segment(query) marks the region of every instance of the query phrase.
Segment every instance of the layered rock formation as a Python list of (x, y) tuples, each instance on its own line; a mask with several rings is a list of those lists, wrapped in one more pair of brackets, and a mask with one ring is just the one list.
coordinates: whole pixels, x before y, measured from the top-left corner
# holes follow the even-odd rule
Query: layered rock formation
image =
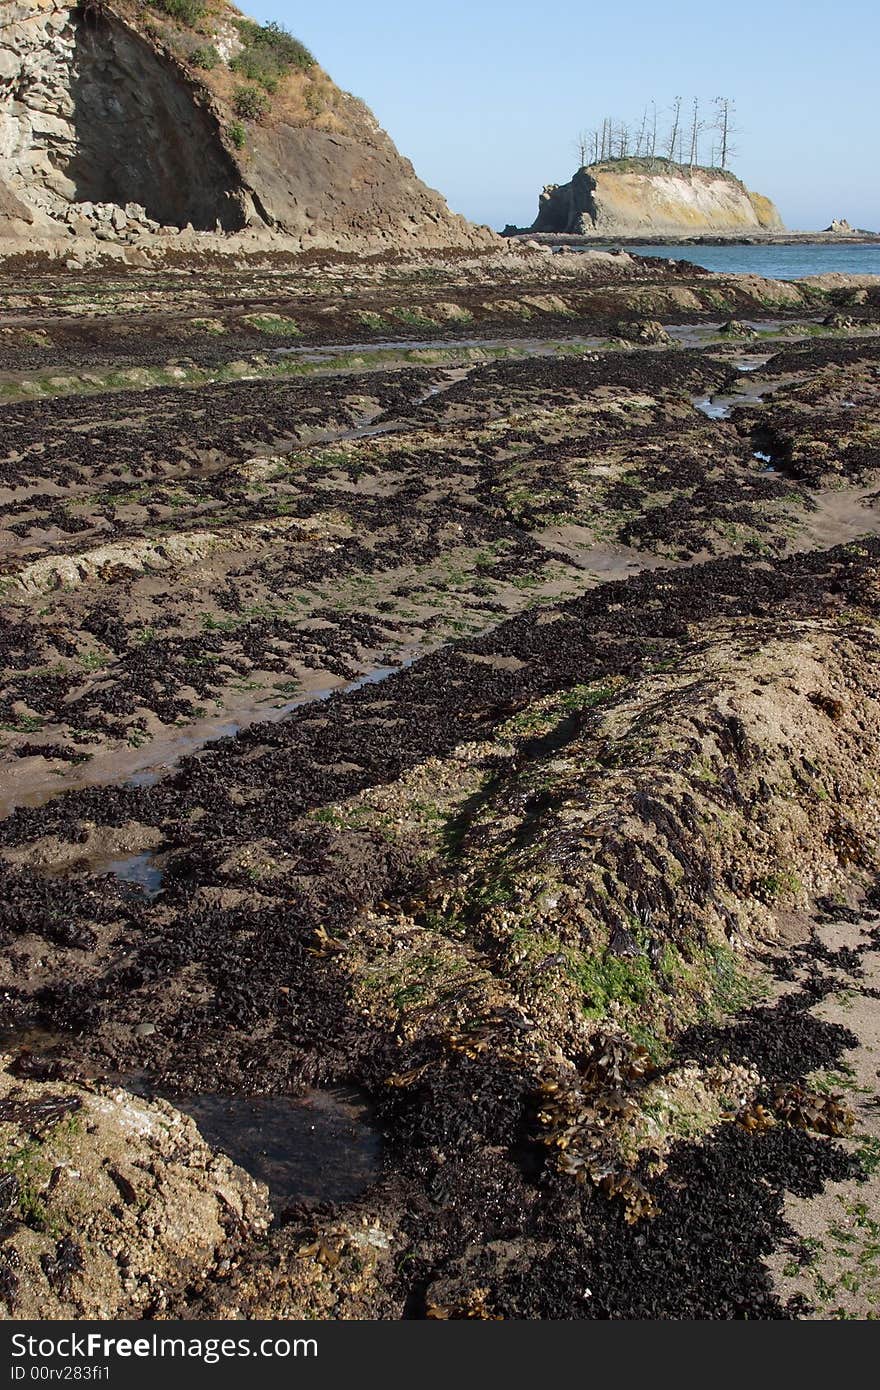
[(538, 217), (531, 230), (538, 232), (612, 236), (658, 235), (783, 230), (783, 222), (774, 204), (767, 198), (751, 191), (730, 173), (716, 169), (691, 168), (662, 160), (654, 161), (629, 159), (605, 162), (580, 169), (568, 184), (547, 186), (540, 197)]
[[(285, 71), (268, 93), (229, 67), (244, 47), (240, 14), (222, 1), (197, 9), (195, 23), (170, 18), (163, 4), (136, 0), (6, 0), (0, 11), (0, 235), (47, 237), (68, 232), (130, 241), (164, 227), (233, 232), (246, 228), (273, 229), (307, 245), (349, 248), (475, 246), (491, 235), (452, 215), (441, 196), (423, 185), (363, 104), (339, 90), (315, 63)], [(255, 109), (242, 113), (242, 90), (248, 91)], [(120, 221), (113, 209), (135, 209)]]

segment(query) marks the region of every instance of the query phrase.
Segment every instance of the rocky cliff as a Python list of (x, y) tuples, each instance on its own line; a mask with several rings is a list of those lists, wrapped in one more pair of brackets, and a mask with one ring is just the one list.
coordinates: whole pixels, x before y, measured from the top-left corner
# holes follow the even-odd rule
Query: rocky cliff
[(725, 170), (691, 168), (664, 160), (629, 160), (608, 161), (580, 169), (568, 184), (547, 186), (540, 197), (538, 217), (532, 231), (611, 236), (632, 236), (708, 232), (739, 232), (751, 230), (780, 230), (784, 227), (776, 206), (766, 197), (749, 191), (741, 181)]
[(224, 0), (5, 0), (0, 7), (0, 235), (47, 237), (68, 232), (126, 241), (157, 234), (164, 227), (230, 232), (271, 228), (308, 247), (365, 249), (476, 246), (491, 237), (450, 212), (441, 195), (425, 187), (362, 102), (337, 88), (304, 48), (275, 28), (252, 24)]

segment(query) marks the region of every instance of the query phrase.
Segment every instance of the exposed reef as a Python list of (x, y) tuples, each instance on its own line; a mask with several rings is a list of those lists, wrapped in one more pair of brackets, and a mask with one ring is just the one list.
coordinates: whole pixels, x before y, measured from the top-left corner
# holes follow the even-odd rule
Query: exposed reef
[[(880, 1308), (874, 1217), (880, 1178), (875, 1028), (880, 931), (880, 285), (864, 277), (783, 283), (604, 251), (569, 257), (508, 245), (497, 255), (233, 263), (183, 248), (158, 270), (65, 270), (34, 255), (9, 262), (0, 337), (0, 1303), (3, 1317), (512, 1319), (857, 1317)], [(294, 1117), (305, 1112), (311, 1147), (302, 1147)]]

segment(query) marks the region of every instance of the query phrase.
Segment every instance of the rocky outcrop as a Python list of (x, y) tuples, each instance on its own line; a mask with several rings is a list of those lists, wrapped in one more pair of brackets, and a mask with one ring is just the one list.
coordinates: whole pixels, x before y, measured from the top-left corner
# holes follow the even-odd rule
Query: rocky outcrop
[[(0, 8), (0, 235), (44, 237), (70, 234), (127, 242), (170, 228), (215, 232), (270, 229), (310, 246), (349, 249), (476, 247), (489, 241), (492, 235), (451, 214), (442, 197), (423, 185), (363, 104), (339, 90), (310, 58), (307, 70), (293, 67), (265, 90), (229, 67), (242, 48), (240, 13), (222, 3), (203, 10), (196, 29), (169, 18), (162, 5), (141, 0), (7, 0)], [(242, 89), (250, 91), (253, 109), (242, 115)]]
[(538, 217), (531, 230), (537, 232), (614, 236), (689, 234), (705, 232), (741, 232), (751, 230), (782, 230), (783, 222), (773, 203), (762, 195), (750, 192), (741, 181), (723, 170), (691, 168), (657, 159), (653, 167), (645, 160), (617, 160), (579, 169), (568, 184), (547, 186), (540, 197)]
[(211, 1269), (230, 1248), (233, 1232), (262, 1234), (271, 1221), (266, 1189), (207, 1145), (191, 1119), (164, 1100), (146, 1100), (118, 1086), (55, 1079), (64, 1068), (25, 1055), (0, 1055), (0, 1206), (5, 1226), (0, 1255), (0, 1320), (63, 1318), (131, 1319), (163, 1309), (170, 1286)]

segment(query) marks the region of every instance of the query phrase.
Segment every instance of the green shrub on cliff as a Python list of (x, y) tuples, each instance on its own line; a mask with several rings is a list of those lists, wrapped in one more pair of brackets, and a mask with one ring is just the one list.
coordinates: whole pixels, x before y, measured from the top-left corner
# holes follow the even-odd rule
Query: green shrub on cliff
[(248, 20), (239, 20), (236, 24), (244, 49), (230, 62), (230, 67), (253, 83), (257, 83), (272, 95), (276, 91), (282, 78), (293, 69), (306, 71), (315, 66), (315, 59), (305, 46), (277, 24), (260, 25)]
[(692, 166), (688, 163), (680, 163), (663, 156), (647, 157), (628, 156), (619, 158), (607, 158), (585, 166), (589, 172), (608, 172), (620, 174), (632, 173), (641, 174), (666, 174), (675, 177), (689, 178), (695, 173), (711, 175), (713, 178), (722, 179), (734, 184), (739, 184), (740, 180), (729, 169), (696, 164)]
[(236, 113), (240, 118), (258, 120), (268, 111), (269, 102), (266, 93), (256, 86), (251, 84), (245, 84), (236, 88), (233, 98), (233, 105)]
[(221, 63), (221, 55), (212, 43), (194, 48), (190, 55), (190, 61), (193, 66), (206, 70), (213, 70)]
[(205, 5), (199, 0), (152, 0), (154, 7), (173, 19), (189, 26), (194, 26), (205, 15)]

